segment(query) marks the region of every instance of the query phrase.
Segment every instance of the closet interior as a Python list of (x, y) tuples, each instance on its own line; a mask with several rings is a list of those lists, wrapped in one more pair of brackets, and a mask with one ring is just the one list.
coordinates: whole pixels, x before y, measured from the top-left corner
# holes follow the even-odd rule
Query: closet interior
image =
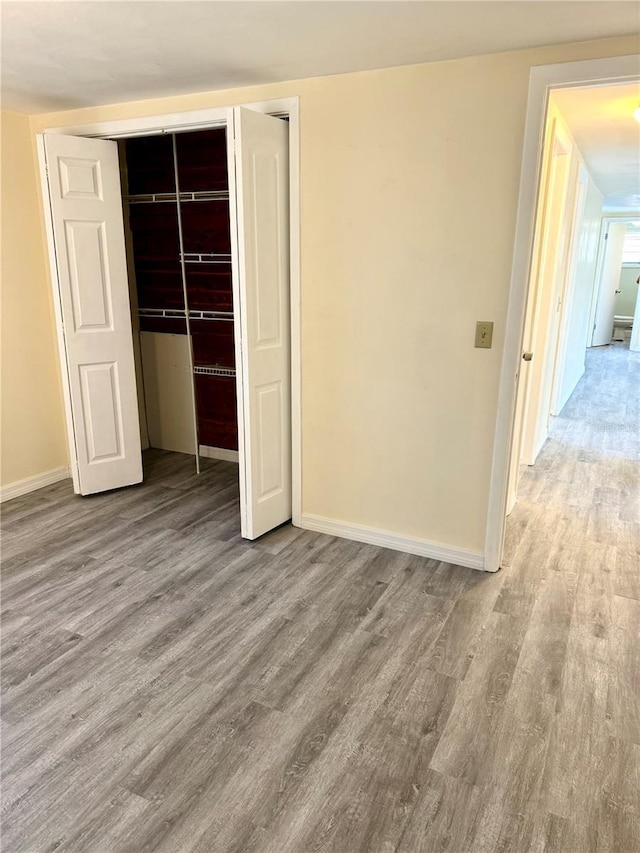
[(119, 142), (137, 368), (142, 445), (227, 459), (237, 458), (238, 438), (228, 174), (225, 127), (198, 131), (131, 138)]

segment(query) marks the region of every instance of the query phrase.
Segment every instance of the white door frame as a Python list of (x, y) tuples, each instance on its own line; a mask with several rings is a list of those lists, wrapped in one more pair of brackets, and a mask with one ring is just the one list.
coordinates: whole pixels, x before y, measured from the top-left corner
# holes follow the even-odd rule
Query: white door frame
[(515, 403), (517, 386), (516, 381), (522, 354), (522, 339), (536, 215), (536, 203), (541, 165), (544, 127), (549, 95), (552, 88), (631, 82), (640, 79), (640, 57), (636, 55), (625, 56), (532, 67), (530, 74), (515, 239), (497, 406), (484, 552), (484, 568), (488, 571), (497, 571), (501, 566), (506, 520), (507, 489), (514, 428)]
[[(61, 127), (46, 128), (42, 133), (55, 133), (73, 136), (100, 137), (114, 139), (171, 132), (194, 131), (227, 124), (228, 111), (230, 106), (241, 106), (260, 112), (275, 115), (289, 115), (290, 221), (291, 355), (292, 477), (292, 522), (299, 526), (302, 512), (301, 381), (301, 312), (300, 255), (300, 178), (299, 155), (299, 98), (296, 96), (257, 102), (226, 105), (221, 107)], [(57, 292), (55, 256), (51, 223), (45, 206), (45, 225), (51, 268), (52, 285), (54, 289), (54, 306), (62, 373), (65, 409), (68, 424), (73, 424), (68, 388), (68, 373), (64, 355), (64, 340), (61, 314)], [(42, 185), (46, 188), (45, 156), (42, 135), (38, 135), (37, 146)], [(76, 450), (72, 430), (68, 430), (69, 450), (72, 474), (76, 478)]]
[[(604, 264), (606, 248), (605, 236), (610, 225), (619, 222), (630, 222), (637, 221), (639, 217), (628, 213), (607, 213), (602, 216), (601, 220), (596, 262), (596, 273), (594, 279), (591, 301), (589, 321), (587, 347), (592, 348), (593, 334), (595, 330), (595, 320), (602, 282), (602, 276)], [(637, 322), (634, 316), (634, 327)]]

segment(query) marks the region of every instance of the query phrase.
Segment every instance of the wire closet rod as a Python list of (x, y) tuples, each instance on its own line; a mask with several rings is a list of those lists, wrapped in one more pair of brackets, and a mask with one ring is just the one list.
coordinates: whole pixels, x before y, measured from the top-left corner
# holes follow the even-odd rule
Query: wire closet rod
[(132, 194), (124, 196), (125, 201), (130, 204), (166, 203), (179, 201), (184, 202), (211, 201), (225, 201), (229, 199), (229, 194), (228, 190), (214, 190), (210, 191), (202, 191), (171, 193), (162, 193)]
[[(139, 316), (149, 318), (177, 318), (181, 319), (187, 317), (187, 312), (185, 309), (161, 309), (141, 308), (137, 310)], [(234, 321), (234, 316), (233, 312), (190, 309), (188, 315), (189, 319), (206, 320), (213, 320)]]
[(229, 377), (236, 377), (236, 369), (224, 366), (214, 365), (210, 366), (194, 366), (193, 371), (195, 375), (209, 375)]
[(231, 263), (231, 254), (225, 253), (181, 253), (181, 259), (186, 263), (223, 264), (227, 264)]

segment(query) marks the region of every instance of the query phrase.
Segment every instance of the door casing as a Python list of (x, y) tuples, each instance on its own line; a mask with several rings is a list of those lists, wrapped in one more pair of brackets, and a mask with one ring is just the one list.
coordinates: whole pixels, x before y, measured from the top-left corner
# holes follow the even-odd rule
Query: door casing
[[(290, 282), (291, 338), (291, 412), (292, 442), (292, 522), (299, 526), (302, 513), (301, 420), (301, 359), (300, 272), (300, 179), (299, 156), (299, 97), (292, 97), (251, 103), (233, 104), (222, 107), (130, 119), (117, 120), (62, 127), (46, 128), (43, 133), (115, 139), (177, 131), (201, 130), (218, 126), (226, 126), (229, 107), (240, 106), (266, 114), (288, 116), (289, 122)], [(54, 310), (62, 377), (64, 405), (67, 424), (73, 424), (67, 367), (64, 355), (65, 347), (61, 308), (55, 278), (56, 263), (52, 224), (45, 203), (44, 208), (46, 237), (51, 269), (51, 279), (54, 295)], [(37, 149), (43, 198), (48, 194), (45, 151), (43, 134), (37, 136)], [(74, 488), (78, 491), (77, 460), (73, 429), (67, 429), (68, 444)]]

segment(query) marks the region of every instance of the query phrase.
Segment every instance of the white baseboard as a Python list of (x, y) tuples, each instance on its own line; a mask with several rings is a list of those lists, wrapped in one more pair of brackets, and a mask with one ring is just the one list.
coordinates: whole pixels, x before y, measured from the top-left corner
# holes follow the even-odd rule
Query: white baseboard
[(68, 467), (64, 467), (51, 470), (16, 482), (0, 488), (0, 502), (4, 502), (16, 497), (24, 495), (49, 485), (71, 477), (70, 471)]
[(199, 455), (206, 458), (219, 459), (217, 460), (238, 462), (238, 451), (221, 448), (212, 447), (203, 445), (199, 445)]
[(444, 562), (484, 571), (484, 558), (482, 553), (448, 546), (415, 537), (398, 535), (390, 532), (354, 524), (347, 524), (319, 516), (303, 514), (296, 525), (302, 528), (335, 536), (434, 559)]

